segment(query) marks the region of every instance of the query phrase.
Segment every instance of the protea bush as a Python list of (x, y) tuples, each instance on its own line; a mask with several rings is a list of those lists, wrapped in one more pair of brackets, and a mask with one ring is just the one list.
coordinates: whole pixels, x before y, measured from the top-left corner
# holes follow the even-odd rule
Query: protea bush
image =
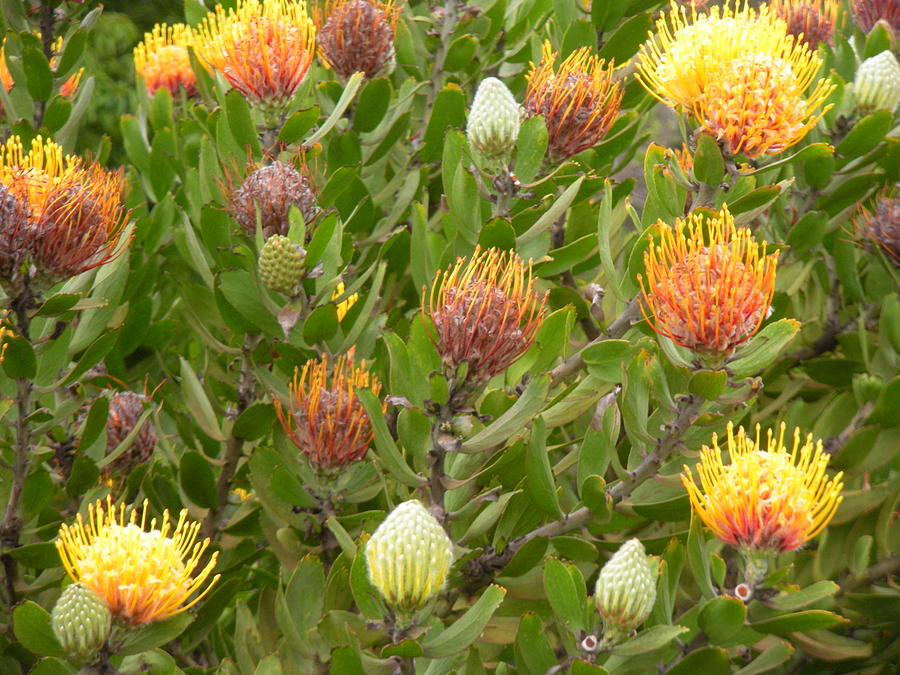
[(900, 376), (900, 90), (898, 3), (872, 0), (445, 0), (171, 0), (161, 3), (27, 0), (0, 3), (0, 650), (0, 673), (18, 674), (614, 674), (890, 673), (898, 663)]

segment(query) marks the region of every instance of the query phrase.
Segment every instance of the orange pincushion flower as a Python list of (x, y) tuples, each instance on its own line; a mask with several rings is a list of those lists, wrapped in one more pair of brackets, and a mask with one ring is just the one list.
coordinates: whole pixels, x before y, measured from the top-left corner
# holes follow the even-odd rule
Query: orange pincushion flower
[(808, 99), (804, 99), (803, 93), (808, 83), (819, 69), (820, 63), (816, 60), (808, 61), (802, 71), (796, 71), (786, 61), (763, 54), (755, 54), (730, 61), (695, 101), (694, 114), (703, 127), (716, 137), (732, 155), (742, 154), (750, 158), (779, 153), (799, 142), (815, 125), (830, 107), (820, 108), (835, 86), (827, 80), (821, 79)]
[(832, 518), (841, 502), (842, 472), (830, 479), (825, 472), (831, 456), (824, 452), (821, 440), (814, 444), (811, 433), (802, 444), (799, 429), (795, 429), (792, 448), (789, 453), (784, 443), (785, 427), (783, 423), (777, 437), (769, 430), (765, 449), (761, 444), (758, 425), (755, 439), (748, 437), (742, 426), (735, 435), (729, 422), (727, 433), (728, 465), (723, 464), (717, 436), (713, 434), (713, 447), (703, 446), (698, 465), (699, 487), (687, 465), (681, 477), (695, 512), (719, 540), (748, 553), (794, 551), (820, 533)]
[(363, 72), (368, 79), (390, 72), (393, 68), (395, 57), (393, 41), (400, 8), (391, 0), (328, 0), (325, 7), (325, 19), (317, 15), (319, 54), (322, 62), (346, 81), (356, 72)]
[(217, 574), (206, 584), (217, 561), (217, 553), (213, 553), (208, 563), (193, 576), (209, 543), (209, 539), (197, 541), (200, 523), (187, 521), (187, 510), (182, 510), (174, 530), (167, 509), (158, 528), (156, 518), (151, 519), (147, 530), (147, 500), (141, 510), (131, 508), (127, 518), (125, 504), (114, 506), (110, 496), (105, 505), (100, 501), (90, 505), (87, 522), (78, 514), (75, 525), (62, 524), (56, 545), (65, 568), (73, 580), (84, 584), (104, 600), (115, 618), (129, 625), (138, 625), (166, 619), (190, 608), (206, 595), (218, 579)]
[(840, 9), (837, 0), (770, 0), (769, 5), (775, 13), (786, 22), (788, 33), (798, 39), (802, 39), (811, 49), (815, 49), (820, 42), (830, 43), (838, 23)]
[(148, 93), (152, 96), (159, 88), (167, 88), (174, 98), (182, 89), (190, 97), (196, 92), (196, 77), (191, 67), (189, 52), (193, 39), (193, 31), (183, 24), (168, 25), (163, 23), (155, 25), (150, 33), (145, 33), (144, 40), (134, 48), (134, 61), (136, 73), (142, 77)]
[(613, 78), (613, 64), (605, 65), (604, 60), (592, 55), (589, 48), (578, 49), (566, 58), (555, 73), (553, 66), (558, 54), (553, 51), (549, 41), (545, 41), (542, 48), (542, 59), (538, 65), (531, 64), (524, 107), (528, 116), (543, 115), (548, 133), (548, 148), (551, 158), (558, 160), (566, 159), (593, 146), (603, 138), (617, 117), (624, 91)]
[(222, 74), (229, 84), (256, 104), (279, 105), (291, 98), (303, 80), (312, 62), (315, 46), (315, 27), (308, 15), (306, 1), (280, 0), (240, 0), (236, 8), (228, 11), (217, 5), (215, 13), (205, 18), (198, 31), (194, 46), (200, 57), (208, 66)]
[(492, 248), (487, 250), (476, 249), (469, 259), (459, 258), (453, 267), (438, 274), (432, 286), (427, 310), (436, 331), (435, 343), (445, 365), (453, 371), (463, 363), (468, 363), (468, 377), (477, 382), (484, 381), (502, 372), (529, 348), (544, 318), (546, 297), (535, 290), (530, 261), (527, 266), (515, 253)]
[(329, 469), (342, 467), (365, 457), (373, 434), (368, 414), (356, 395), (355, 389), (366, 388), (378, 395), (382, 386), (377, 378), (366, 370), (366, 364), (363, 360), (358, 367), (353, 364), (354, 349), (338, 358), (329, 376), (329, 356), (323, 355), (320, 360), (308, 360), (301, 370), (297, 369), (290, 387), (290, 396), (287, 411), (277, 398), (274, 403), (279, 420), (287, 436), (316, 468)]
[(661, 223), (661, 242), (652, 241), (644, 254), (646, 277), (638, 276), (644, 300), (642, 311), (655, 331), (680, 345), (699, 352), (720, 355), (726, 354), (754, 334), (767, 314), (774, 291), (777, 253), (766, 255), (766, 243), (757, 244), (747, 229), (737, 229), (726, 206), (717, 216), (706, 221), (701, 213), (693, 212), (685, 220), (677, 219), (674, 228)]
[(900, 182), (884, 189), (876, 195), (874, 212), (862, 206), (859, 209), (859, 217), (853, 220), (857, 229), (867, 236), (882, 249), (893, 263), (900, 268)]

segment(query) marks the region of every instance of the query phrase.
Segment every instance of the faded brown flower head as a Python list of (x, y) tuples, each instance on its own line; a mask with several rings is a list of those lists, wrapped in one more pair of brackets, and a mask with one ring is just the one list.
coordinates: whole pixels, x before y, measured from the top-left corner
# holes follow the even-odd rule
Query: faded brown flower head
[[(108, 395), (109, 409), (106, 427), (107, 437), (107, 454), (112, 453), (118, 446), (134, 429), (138, 421), (143, 414), (148, 397), (144, 395), (128, 391), (118, 391)], [(124, 478), (140, 465), (145, 463), (152, 457), (157, 441), (157, 434), (149, 421), (145, 421), (127, 449), (106, 467), (108, 472)]]
[(230, 193), (228, 210), (242, 228), (251, 233), (256, 232), (258, 217), (265, 239), (275, 235), (286, 236), (290, 228), (289, 215), (291, 205), (296, 206), (300, 211), (306, 223), (311, 223), (319, 211), (316, 202), (316, 196), (304, 166), (301, 171), (286, 162), (275, 161), (250, 172), (241, 185)]
[(770, 0), (769, 5), (775, 13), (786, 22), (788, 33), (799, 39), (808, 45), (810, 49), (815, 49), (821, 41), (830, 44), (834, 33), (839, 21), (840, 9), (837, 0)]
[(858, 229), (880, 247), (894, 264), (900, 267), (900, 182), (879, 192), (875, 199), (874, 212), (864, 207), (860, 206), (860, 216), (854, 221)]
[(863, 31), (867, 33), (871, 31), (874, 26), (878, 21), (883, 20), (889, 25), (896, 35), (900, 34), (900, 3), (895, 0), (853, 0), (852, 4), (856, 21)]
[(344, 80), (348, 79), (356, 72), (363, 72), (368, 79), (390, 73), (393, 69), (395, 58), (393, 43), (396, 23), (399, 15), (399, 7), (391, 0), (384, 2), (377, 0), (329, 0), (326, 5), (324, 22), (319, 16), (318, 52), (322, 62)]
[(603, 138), (617, 117), (624, 91), (613, 78), (613, 64), (606, 65), (604, 60), (592, 55), (589, 48), (578, 49), (566, 58), (554, 73), (554, 63), (557, 56), (549, 42), (544, 41), (541, 62), (532, 68), (527, 78), (528, 82), (524, 107), (528, 117), (543, 114), (548, 133), (548, 150), (551, 158), (560, 162), (593, 146)]
[(514, 252), (477, 248), (469, 259), (459, 258), (453, 267), (438, 274), (432, 286), (427, 310), (436, 331), (435, 343), (446, 367), (453, 370), (464, 363), (468, 363), (468, 378), (476, 382), (483, 381), (501, 373), (530, 347), (544, 318), (546, 297), (535, 290), (530, 263), (526, 265)]
[(349, 353), (338, 358), (330, 373), (327, 353), (318, 360), (311, 359), (300, 369), (295, 370), (294, 378), (290, 386), (290, 395), (286, 410), (278, 398), (274, 403), (279, 420), (287, 436), (316, 468), (326, 470), (339, 468), (364, 458), (373, 436), (368, 414), (356, 396), (355, 389), (367, 388), (377, 396), (381, 388), (379, 380), (367, 370), (365, 360), (355, 367), (353, 360), (354, 352), (352, 348)]
[(0, 278), (9, 279), (15, 276), (28, 251), (32, 231), (31, 222), (31, 209), (26, 195), (22, 189), (21, 178), (8, 185), (0, 184)]

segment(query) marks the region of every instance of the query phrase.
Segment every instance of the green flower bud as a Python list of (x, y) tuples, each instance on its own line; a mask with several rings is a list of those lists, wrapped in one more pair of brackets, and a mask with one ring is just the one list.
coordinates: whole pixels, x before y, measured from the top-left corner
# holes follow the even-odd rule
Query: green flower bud
[(287, 294), (292, 294), (301, 280), (305, 253), (302, 247), (294, 244), (285, 236), (276, 235), (269, 238), (265, 243), (261, 251), (259, 259), (259, 275), (264, 286), (271, 290)]
[(393, 609), (406, 613), (420, 609), (443, 588), (452, 560), (452, 543), (439, 522), (416, 500), (410, 500), (397, 506), (377, 529), (368, 542), (365, 549), (369, 578)]
[(55, 636), (67, 654), (73, 657), (85, 658), (97, 652), (107, 641), (111, 628), (111, 614), (104, 600), (93, 591), (83, 584), (75, 583), (65, 589), (53, 609), (51, 615), (51, 625)]
[(509, 155), (515, 145), (519, 132), (521, 115), (519, 106), (505, 84), (497, 78), (489, 77), (481, 82), (476, 92), (468, 118), (467, 127), (467, 137), (472, 148), (486, 159), (502, 159)]
[(641, 542), (637, 539), (632, 539), (623, 544), (602, 569), (597, 580), (595, 595), (595, 603), (604, 622), (604, 633), (607, 640), (615, 640), (639, 626), (651, 612), (656, 596), (656, 570), (647, 555)]
[(862, 62), (856, 74), (856, 79), (853, 86), (858, 110), (865, 115), (880, 109), (885, 109), (893, 112), (900, 102), (900, 64), (891, 51), (886, 50)]

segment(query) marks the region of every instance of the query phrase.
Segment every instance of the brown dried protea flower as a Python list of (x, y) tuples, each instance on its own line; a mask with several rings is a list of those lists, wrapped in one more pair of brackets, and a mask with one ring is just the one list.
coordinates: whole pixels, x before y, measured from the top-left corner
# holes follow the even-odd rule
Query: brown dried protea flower
[(869, 33), (876, 23), (881, 20), (886, 22), (896, 34), (900, 34), (900, 4), (895, 0), (853, 0), (853, 10), (858, 24), (864, 32)]
[(544, 41), (541, 61), (536, 67), (532, 62), (529, 74), (524, 107), (527, 116), (543, 115), (548, 133), (548, 148), (551, 159), (561, 161), (592, 147), (603, 138), (618, 115), (624, 91), (613, 78), (613, 64), (606, 65), (604, 60), (590, 54), (589, 48), (578, 49), (566, 58), (555, 73), (553, 66), (558, 54), (553, 51), (549, 41)]
[(483, 250), (477, 248), (469, 259), (459, 258), (454, 266), (438, 274), (432, 286), (427, 310), (437, 334), (434, 341), (446, 367), (454, 372), (463, 362), (468, 365), (467, 378), (474, 383), (482, 382), (502, 372), (530, 347), (545, 315), (546, 296), (535, 291), (530, 262), (527, 266), (515, 253), (494, 248)]
[(883, 190), (876, 195), (874, 212), (861, 206), (859, 210), (860, 217), (854, 219), (857, 228), (881, 248), (895, 265), (900, 266), (900, 182)]
[(16, 277), (18, 273), (18, 268), (24, 260), (29, 249), (32, 230), (31, 221), (31, 209), (20, 178), (14, 181), (8, 186), (0, 183), (0, 279), (10, 280)]
[(276, 399), (274, 403), (279, 420), (287, 436), (317, 469), (328, 470), (343, 467), (365, 457), (373, 434), (368, 414), (356, 396), (355, 389), (367, 388), (377, 396), (382, 386), (375, 376), (367, 371), (365, 360), (355, 367), (353, 362), (354, 350), (349, 353), (337, 359), (329, 375), (329, 356), (323, 355), (320, 360), (311, 359), (300, 369), (295, 370), (294, 379), (290, 386), (290, 395), (286, 411), (280, 400)]
[[(112, 392), (108, 397), (109, 409), (106, 427), (107, 437), (107, 454), (113, 452), (118, 446), (132, 431), (145, 410), (145, 405), (148, 400), (147, 396), (128, 391)], [(150, 459), (156, 447), (157, 435), (152, 425), (145, 421), (127, 449), (106, 467), (107, 472), (118, 476), (125, 477), (136, 468)]]
[(824, 42), (830, 44), (833, 35), (838, 23), (840, 9), (837, 0), (770, 0), (769, 5), (774, 12), (786, 22), (788, 33), (801, 40), (811, 49), (816, 49), (819, 43)]
[(766, 243), (757, 244), (748, 229), (737, 229), (726, 205), (716, 217), (707, 219), (699, 212), (692, 212), (685, 220), (677, 219), (674, 228), (660, 222), (662, 233), (659, 243), (652, 240), (644, 255), (646, 278), (639, 274), (644, 301), (642, 311), (654, 330), (680, 345), (704, 354), (726, 355), (756, 332), (768, 313), (774, 291), (777, 253), (766, 255)]
[(299, 170), (290, 164), (280, 161), (273, 161), (272, 163), (253, 170), (245, 179), (242, 184), (230, 193), (228, 210), (242, 228), (251, 233), (256, 231), (258, 216), (265, 239), (275, 235), (286, 236), (290, 228), (289, 217), (291, 204), (298, 208), (307, 224), (313, 220), (319, 211), (316, 202), (316, 197), (305, 169)]
[(110, 172), (98, 165), (90, 165), (67, 172), (48, 192), (42, 209), (36, 217), (35, 230), (31, 246), (33, 259), (39, 270), (54, 281), (66, 279), (115, 260), (130, 243), (122, 237), (125, 224), (124, 209), (121, 200), (124, 187), (124, 177), (121, 171)]
[(318, 50), (321, 61), (345, 81), (356, 72), (363, 72), (368, 79), (383, 74), (388, 74), (393, 70), (395, 58), (393, 42), (399, 11), (393, 0), (327, 0), (325, 7), (325, 18), (317, 17), (319, 27)]

